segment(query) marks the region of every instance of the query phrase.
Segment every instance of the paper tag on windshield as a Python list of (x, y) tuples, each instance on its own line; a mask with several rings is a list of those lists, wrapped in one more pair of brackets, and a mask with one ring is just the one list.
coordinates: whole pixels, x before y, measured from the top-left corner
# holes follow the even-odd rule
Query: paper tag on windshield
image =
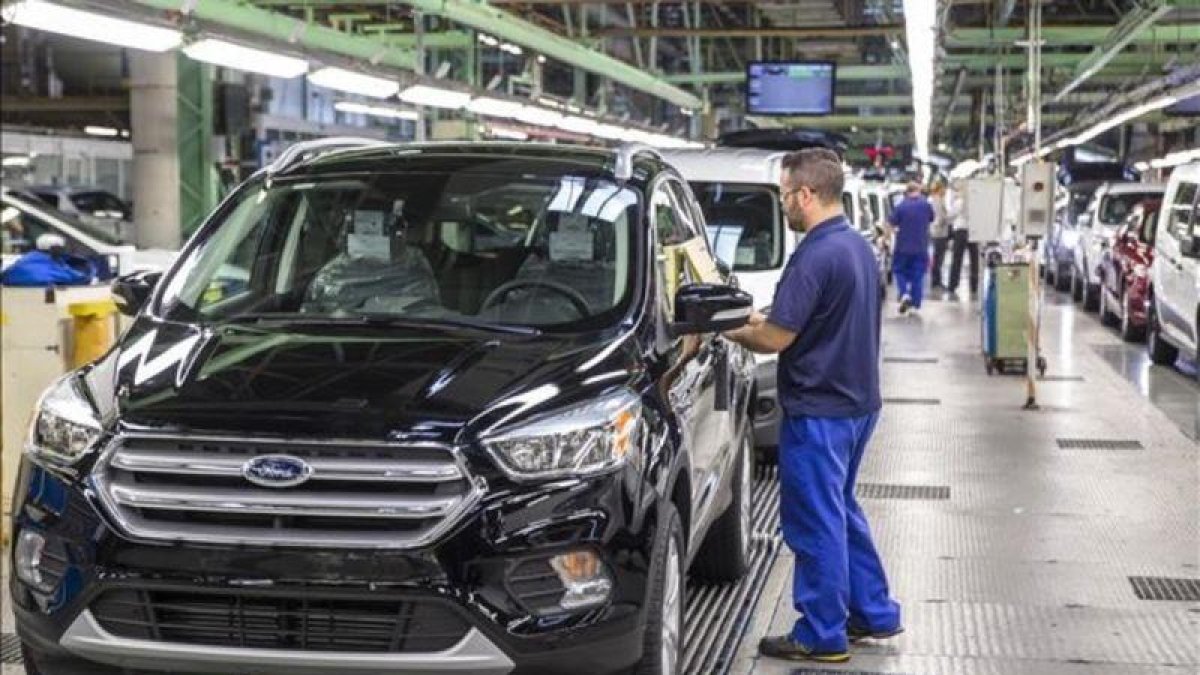
[(593, 257), (593, 238), (590, 232), (558, 231), (550, 234), (550, 259), (557, 262), (574, 261), (591, 261)]
[(384, 221), (385, 215), (382, 211), (364, 210), (356, 210), (354, 213), (354, 230), (355, 234), (364, 235), (384, 235)]
[(372, 235), (352, 233), (347, 236), (347, 255), (353, 259), (365, 259), (390, 260), (390, 242), (388, 237), (380, 235)]

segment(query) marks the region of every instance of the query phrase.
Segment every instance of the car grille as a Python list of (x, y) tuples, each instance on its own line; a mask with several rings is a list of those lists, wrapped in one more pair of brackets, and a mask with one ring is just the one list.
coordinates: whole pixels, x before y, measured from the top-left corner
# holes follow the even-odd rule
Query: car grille
[(291, 597), (215, 589), (181, 591), (171, 590), (116, 589), (104, 592), (90, 604), (90, 610), (101, 627), (118, 637), (185, 644), (248, 648), (303, 650), (326, 652), (427, 653), (443, 651), (460, 642), (471, 628), (465, 619), (445, 602), (426, 599), (363, 599)]
[[(251, 545), (271, 545), (400, 548), (427, 544), (451, 526), (479, 495), (454, 450), (439, 444), (380, 445), (341, 441), (331, 442), (123, 435), (114, 440), (95, 472), (98, 491), (106, 508), (131, 535), (146, 538)], [(262, 487), (244, 478), (242, 469), (251, 458), (281, 454), (301, 459), (313, 469), (308, 481), (289, 487)]]

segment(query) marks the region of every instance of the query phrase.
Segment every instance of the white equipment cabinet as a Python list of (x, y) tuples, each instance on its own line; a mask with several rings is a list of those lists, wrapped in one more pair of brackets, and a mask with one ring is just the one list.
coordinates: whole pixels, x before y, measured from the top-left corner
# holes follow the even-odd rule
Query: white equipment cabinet
[(1002, 177), (985, 177), (966, 180), (965, 203), (969, 240), (973, 242), (998, 242), (1004, 240), (1004, 182)]
[(1022, 237), (1034, 237), (1043, 238), (1047, 236), (1051, 220), (1054, 216), (1054, 205), (1056, 180), (1055, 165), (1038, 161), (1025, 163), (1021, 168), (1021, 200), (1020, 204), (1021, 212), (1018, 221)]

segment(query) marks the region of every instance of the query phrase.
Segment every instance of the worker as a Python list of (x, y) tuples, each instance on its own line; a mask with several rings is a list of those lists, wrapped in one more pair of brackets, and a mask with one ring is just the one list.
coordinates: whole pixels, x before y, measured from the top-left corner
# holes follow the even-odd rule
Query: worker
[(949, 246), (950, 223), (947, 217), (946, 204), (946, 188), (944, 182), (936, 181), (930, 190), (930, 201), (935, 213), (935, 218), (930, 230), (933, 252), (930, 270), (932, 289), (943, 289), (943, 284), (945, 256)]
[(929, 264), (930, 227), (936, 216), (933, 208), (922, 192), (921, 185), (916, 182), (909, 182), (903, 199), (895, 208), (889, 219), (889, 226), (895, 229), (894, 237), (895, 245), (893, 265), (899, 299), (899, 313), (904, 314), (910, 309), (919, 310), (922, 304), (925, 272)]
[(902, 631), (899, 605), (891, 598), (883, 566), (872, 540), (866, 517), (855, 498), (855, 480), (881, 408), (879, 381), (880, 318), (879, 271), (872, 249), (850, 224), (841, 208), (843, 171), (839, 157), (828, 149), (810, 148), (788, 155), (782, 162), (781, 197), (790, 229), (806, 234), (790, 258), (778, 284), (768, 317), (755, 313), (747, 325), (725, 335), (756, 353), (778, 353), (778, 396), (783, 412), (779, 445), (781, 528), (785, 541), (794, 554), (793, 603), (800, 616), (789, 634), (764, 638), (758, 648), (763, 656), (824, 662), (848, 661), (848, 640), (891, 637)]
[(965, 187), (962, 181), (958, 181), (948, 193), (947, 202), (947, 216), (951, 222), (951, 268), (947, 286), (950, 296), (955, 297), (961, 280), (962, 264), (964, 255), (968, 255), (970, 268), (969, 287), (972, 296), (977, 295), (979, 279), (979, 255), (978, 244), (971, 241), (967, 221)]

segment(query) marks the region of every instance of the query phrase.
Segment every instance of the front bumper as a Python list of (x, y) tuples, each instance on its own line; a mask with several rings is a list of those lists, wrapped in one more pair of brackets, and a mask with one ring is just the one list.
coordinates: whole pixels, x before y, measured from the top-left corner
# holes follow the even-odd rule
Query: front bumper
[[(463, 673), (606, 673), (630, 666), (640, 658), (645, 626), (644, 613), (653, 522), (626, 493), (632, 477), (624, 471), (583, 481), (494, 490), (435, 545), (411, 550), (307, 549), (135, 541), (118, 532), (97, 509), (85, 483), (23, 461), (14, 510), (14, 537), (35, 529), (65, 555), (60, 579), (52, 589), (38, 591), (14, 576), (10, 582), (18, 633), (34, 650), (52, 657), (72, 657), (119, 667), (199, 673)], [(202, 644), (180, 640), (148, 640), (117, 634), (95, 614), (96, 603), (107, 593), (131, 589), (146, 593), (274, 594), (297, 601), (334, 599), (348, 603), (410, 600), (445, 605), (470, 627), (449, 647), (426, 651), (337, 651), (247, 646), (232, 638), (229, 644)], [(548, 612), (529, 609), (528, 601), (513, 591), (512, 574), (521, 563), (582, 547), (598, 552), (613, 583), (608, 602), (588, 610)]]
[(777, 362), (775, 358), (757, 360), (755, 368), (756, 399), (753, 403), (755, 408), (754, 425), (754, 444), (759, 447), (773, 447), (778, 445), (779, 427), (782, 414), (778, 400), (777, 387)]

